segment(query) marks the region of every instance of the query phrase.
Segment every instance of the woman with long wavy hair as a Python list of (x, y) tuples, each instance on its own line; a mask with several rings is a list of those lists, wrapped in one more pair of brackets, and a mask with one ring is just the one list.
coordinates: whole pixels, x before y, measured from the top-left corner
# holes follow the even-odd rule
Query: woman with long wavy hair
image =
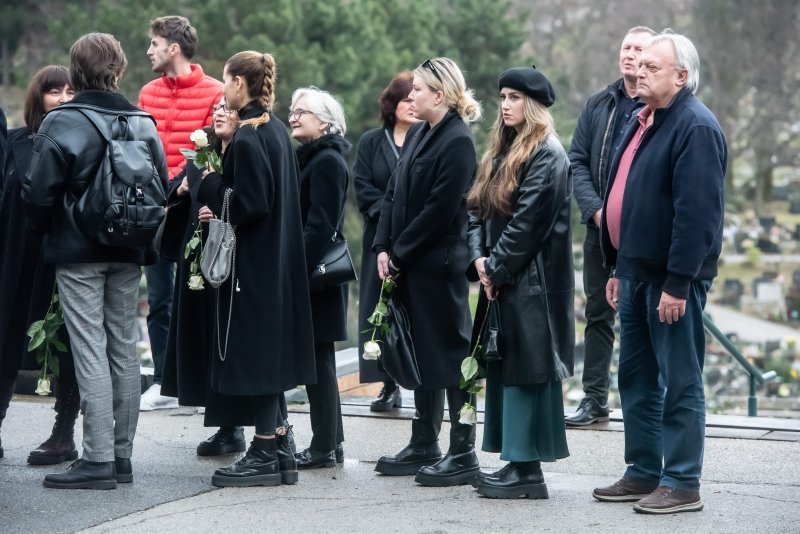
[(477, 493), (498, 498), (548, 498), (540, 461), (552, 461), (569, 456), (566, 439), (561, 381), (572, 375), (574, 336), (573, 298), (574, 290), (570, 228), (571, 177), (569, 160), (557, 137), (549, 109), (556, 96), (548, 79), (535, 68), (525, 67), (506, 70), (499, 78), (500, 109), (473, 187), (466, 198), (470, 214), (469, 244), (471, 264), (468, 274), (472, 280), (480, 280), (482, 287), (473, 337), (483, 325), (489, 302), (498, 307), (500, 330), (498, 348), (502, 359), (486, 361), (486, 408), (482, 451), (497, 452), (509, 464), (498, 472), (476, 476)]

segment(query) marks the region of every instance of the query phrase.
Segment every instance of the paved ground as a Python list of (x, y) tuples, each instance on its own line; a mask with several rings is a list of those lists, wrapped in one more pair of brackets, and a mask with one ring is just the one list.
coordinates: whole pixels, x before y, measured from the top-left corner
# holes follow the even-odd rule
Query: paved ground
[[(265, 532), (277, 529), (287, 532), (465, 532), (800, 532), (800, 444), (797, 440), (798, 424), (789, 423), (773, 436), (794, 441), (764, 440), (764, 433), (717, 426), (708, 433), (759, 438), (708, 437), (702, 493), (707, 508), (702, 512), (665, 517), (642, 516), (633, 512), (629, 504), (603, 504), (591, 499), (591, 488), (613, 482), (625, 468), (622, 458), (623, 433), (613, 430), (620, 423), (612, 423), (609, 430), (568, 430), (571, 457), (544, 467), (551, 498), (546, 501), (504, 501), (481, 498), (469, 487), (438, 489), (418, 487), (410, 477), (382, 477), (373, 472), (375, 462), (382, 453), (399, 451), (409, 436), (408, 409), (395, 418), (372, 418), (362, 405), (345, 406), (346, 462), (342, 467), (302, 473), (299, 485), (276, 488), (213, 489), (209, 480), (214, 468), (231, 462), (232, 458), (202, 459), (193, 454), (196, 444), (211, 432), (202, 427), (202, 416), (189, 409), (141, 413), (134, 457), (135, 482), (113, 491), (76, 491), (43, 489), (40, 479), (53, 469), (26, 466), (27, 452), (40, 442), (53, 420), (52, 401), (18, 396), (12, 404), (2, 432), (6, 457), (0, 461), (0, 533), (109, 532)], [(291, 418), (300, 446), (307, 444), (310, 432), (306, 406), (295, 406)], [(484, 469), (496, 469), (502, 465), (496, 455), (479, 454)], [(447, 445), (446, 424), (441, 445)]]

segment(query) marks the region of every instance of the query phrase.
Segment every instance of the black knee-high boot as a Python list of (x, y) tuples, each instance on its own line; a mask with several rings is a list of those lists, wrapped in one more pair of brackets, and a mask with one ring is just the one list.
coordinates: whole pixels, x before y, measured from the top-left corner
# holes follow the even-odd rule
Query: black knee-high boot
[(474, 448), (476, 433), (475, 425), (460, 423), (458, 414), (463, 404), (469, 400), (469, 395), (458, 387), (447, 388), (447, 394), (451, 425), (450, 434), (450, 446), (446, 455), (437, 463), (420, 469), (415, 480), (422, 485), (439, 487), (471, 484), (479, 471), (479, 464)]
[(444, 400), (444, 390), (426, 390), (420, 389), (414, 391), (416, 409), (416, 413), (412, 423), (412, 434), (409, 444), (397, 454), (384, 456), (377, 462), (375, 470), (386, 475), (408, 476), (416, 474), (422, 467), (434, 464), (440, 460), (442, 456), (438, 443), (438, 436), (443, 418)]

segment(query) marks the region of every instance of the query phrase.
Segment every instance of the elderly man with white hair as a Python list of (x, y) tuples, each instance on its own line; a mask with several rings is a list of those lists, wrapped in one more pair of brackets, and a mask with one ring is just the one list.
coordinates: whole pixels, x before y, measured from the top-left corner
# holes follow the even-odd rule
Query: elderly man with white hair
[(699, 79), (697, 50), (689, 39), (667, 30), (648, 41), (639, 59), (636, 92), (645, 105), (626, 132), (613, 159), (602, 215), (602, 244), (607, 266), (615, 268), (605, 291), (610, 306), (619, 312), (621, 328), (620, 343), (619, 388), (624, 417), (626, 473), (614, 485), (593, 490), (597, 500), (616, 502), (635, 501), (635, 512), (661, 514), (702, 510), (703, 506), (699, 491), (705, 432), (705, 403), (702, 376), (705, 342), (702, 314), (721, 251), (724, 204), (724, 177), (728, 152), (724, 135), (714, 115), (695, 96)]

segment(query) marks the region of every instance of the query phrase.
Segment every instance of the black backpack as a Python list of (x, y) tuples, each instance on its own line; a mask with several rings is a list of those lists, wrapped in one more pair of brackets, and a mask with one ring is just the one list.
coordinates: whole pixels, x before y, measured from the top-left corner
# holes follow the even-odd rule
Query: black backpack
[(74, 215), (77, 225), (86, 236), (106, 246), (125, 248), (136, 248), (151, 246), (165, 216), (166, 194), (147, 142), (135, 138), (142, 121), (154, 119), (143, 111), (117, 112), (112, 126), (100, 114), (110, 114), (108, 109), (78, 104), (65, 104), (61, 106), (75, 109), (84, 115), (94, 126), (106, 142), (106, 154), (100, 170), (76, 204)]

